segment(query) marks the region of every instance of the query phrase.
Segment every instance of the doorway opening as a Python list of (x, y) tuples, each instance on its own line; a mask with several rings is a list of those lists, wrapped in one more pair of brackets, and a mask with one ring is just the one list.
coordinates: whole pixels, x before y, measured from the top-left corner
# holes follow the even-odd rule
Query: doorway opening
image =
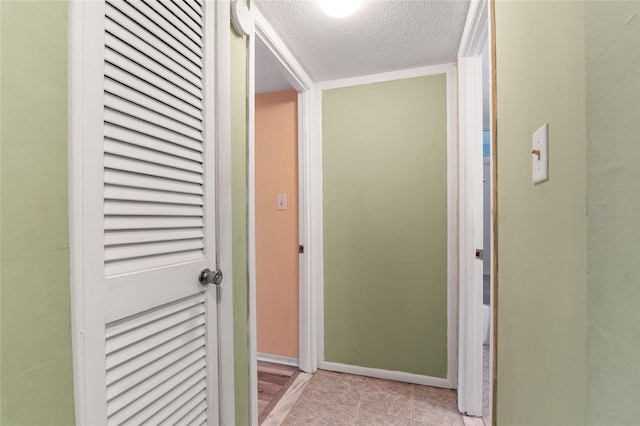
[(494, 330), (496, 306), (493, 294), (495, 267), (494, 230), (495, 222), (495, 168), (492, 145), (493, 119), (492, 54), (493, 48), (490, 27), (491, 19), (489, 1), (484, 0), (471, 3), (458, 55), (460, 100), (460, 160), (461, 168), (460, 191), (460, 314), (459, 391), (458, 407), (460, 412), (484, 418), (486, 424), (491, 423), (493, 390)]
[(303, 246), (299, 243), (298, 160), (298, 93), (281, 74), (275, 58), (263, 42), (259, 39), (255, 42), (255, 95), (254, 118), (255, 202), (255, 227), (256, 313), (258, 396), (258, 421), (260, 425), (297, 375), (299, 360), (299, 257), (303, 252)]
[(269, 412), (295, 381), (299, 371), (313, 372), (317, 369), (313, 313), (310, 279), (311, 257), (313, 249), (310, 237), (312, 226), (309, 171), (312, 82), (258, 10), (252, 7), (252, 13), (255, 20), (255, 32), (249, 39), (249, 112), (248, 116), (249, 140), (249, 341), (250, 417), (252, 425), (260, 424), (267, 419)]
[(483, 232), (483, 246), (482, 287), (483, 292), (482, 303), (482, 354), (483, 360), (482, 415), (488, 425), (491, 411), (490, 401), (491, 383), (491, 372), (490, 368), (492, 333), (492, 306), (491, 275), (492, 267), (491, 232), (492, 168), (491, 153), (490, 88), (490, 62), (489, 42), (487, 41), (482, 52), (482, 71), (483, 105), (482, 109), (483, 117), (482, 136), (483, 188), (482, 206), (483, 218), (482, 224)]

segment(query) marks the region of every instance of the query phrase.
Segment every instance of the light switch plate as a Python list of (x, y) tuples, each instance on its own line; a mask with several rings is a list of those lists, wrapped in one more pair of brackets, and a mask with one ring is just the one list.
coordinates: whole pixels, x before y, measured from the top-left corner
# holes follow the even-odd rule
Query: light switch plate
[(281, 211), (287, 210), (287, 195), (285, 194), (278, 194), (277, 197), (277, 210), (283, 210)]
[(549, 179), (549, 161), (548, 152), (549, 154), (548, 142), (549, 128), (548, 123), (546, 123), (535, 132), (534, 132), (532, 140), (532, 150), (531, 154), (532, 158), (532, 180), (535, 185), (546, 181)]

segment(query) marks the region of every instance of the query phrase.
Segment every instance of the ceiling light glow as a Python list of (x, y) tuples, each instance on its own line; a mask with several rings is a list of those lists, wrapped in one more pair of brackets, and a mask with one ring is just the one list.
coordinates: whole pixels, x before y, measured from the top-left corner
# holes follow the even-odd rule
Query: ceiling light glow
[(354, 13), (358, 8), (362, 2), (362, 0), (318, 0), (318, 2), (323, 11), (328, 15), (337, 18), (344, 18)]

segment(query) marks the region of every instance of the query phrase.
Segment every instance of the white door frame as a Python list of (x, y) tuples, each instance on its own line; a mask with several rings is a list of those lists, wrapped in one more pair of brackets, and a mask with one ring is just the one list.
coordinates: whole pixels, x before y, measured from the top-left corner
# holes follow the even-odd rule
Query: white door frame
[(313, 100), (315, 96), (314, 83), (254, 3), (251, 7), (251, 15), (254, 20), (254, 31), (249, 37), (248, 80), (248, 173), (249, 235), (248, 248), (249, 270), (249, 366), (250, 388), (250, 420), (252, 425), (258, 425), (257, 368), (256, 269), (255, 170), (255, 38), (258, 37), (269, 49), (279, 64), (282, 74), (298, 93), (298, 168), (299, 244), (304, 246), (304, 254), (299, 256), (299, 351), (298, 366), (303, 371), (313, 373), (317, 368), (317, 326), (314, 288), (316, 279), (312, 272), (317, 270), (317, 259), (321, 252), (322, 234), (317, 232), (318, 222), (322, 218), (317, 215), (316, 197), (318, 184), (314, 178), (312, 161), (322, 149), (311, 143), (312, 134), (311, 123)]
[(318, 268), (314, 277), (314, 289), (316, 293), (318, 338), (318, 356), (319, 368), (353, 374), (444, 388), (456, 388), (458, 377), (458, 241), (458, 137), (457, 81), (455, 64), (443, 64), (362, 76), (318, 83), (314, 111), (314, 145), (318, 147), (319, 155), (313, 158), (313, 176), (321, 185), (314, 189), (318, 195), (314, 208), (319, 216), (318, 227), (314, 232), (318, 232), (322, 239), (322, 148), (322, 91), (397, 80), (441, 74), (446, 74), (447, 144), (447, 361), (447, 374), (446, 379), (396, 371), (350, 365), (324, 360), (324, 298), (322, 245), (319, 248), (318, 260), (313, 259)]
[[(68, 111), (69, 219), (70, 245), (70, 272), (75, 416), (77, 424), (87, 424), (89, 414), (86, 409), (87, 389), (85, 385), (96, 373), (85, 370), (85, 338), (85, 327), (88, 321), (85, 317), (86, 299), (92, 289), (86, 287), (84, 252), (90, 248), (85, 245), (84, 233), (88, 225), (85, 221), (84, 176), (86, 172), (84, 163), (85, 151), (83, 132), (84, 115), (83, 102), (86, 78), (83, 53), (86, 39), (92, 37), (89, 31), (85, 31), (85, 1), (70, 1), (68, 7), (69, 22), (68, 31)], [(215, 61), (216, 89), (215, 118), (218, 155), (217, 166), (218, 207), (220, 262), (226, 278), (220, 289), (218, 309), (219, 327), (219, 363), (218, 367), (219, 423), (226, 425), (235, 424), (235, 411), (233, 343), (233, 296), (232, 291), (231, 178), (230, 61), (230, 9), (228, 1), (216, 1), (215, 6)], [(206, 0), (209, 5), (215, 4), (210, 0)]]
[(482, 391), (483, 385), (482, 320), (483, 291), (482, 286), (482, 259), (476, 259), (475, 253), (476, 249), (482, 249), (483, 212), (482, 125), (483, 118), (482, 103), (482, 50), (489, 41), (489, 4), (487, 0), (473, 0), (470, 6), (458, 54), (458, 82), (460, 101), (459, 115), (460, 137), (459, 143), (460, 185), (460, 271), (459, 374), (458, 408), (460, 412), (475, 416), (483, 416)]

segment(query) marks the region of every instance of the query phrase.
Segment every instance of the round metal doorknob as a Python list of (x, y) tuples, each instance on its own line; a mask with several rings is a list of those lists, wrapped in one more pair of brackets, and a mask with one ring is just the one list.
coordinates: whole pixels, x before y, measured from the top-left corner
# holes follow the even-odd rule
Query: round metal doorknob
[(223, 280), (223, 275), (220, 270), (212, 271), (208, 268), (206, 268), (200, 272), (199, 278), (199, 282), (203, 285), (210, 285), (208, 284), (220, 285)]

